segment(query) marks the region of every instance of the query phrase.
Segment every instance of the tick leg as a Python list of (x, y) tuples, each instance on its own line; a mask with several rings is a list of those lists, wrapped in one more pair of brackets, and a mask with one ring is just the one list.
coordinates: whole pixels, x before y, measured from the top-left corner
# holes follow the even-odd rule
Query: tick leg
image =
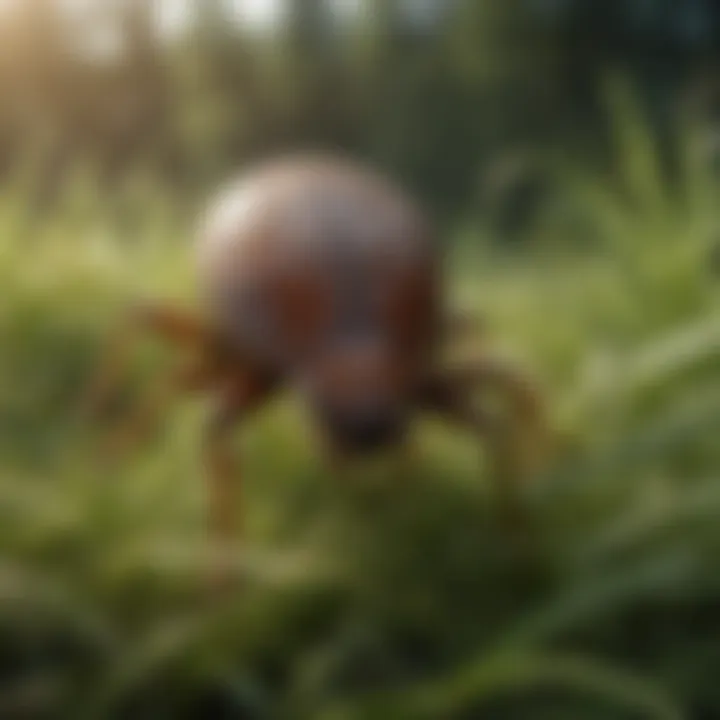
[[(501, 361), (488, 358), (439, 373), (428, 382), (423, 395), (424, 407), (476, 432), (488, 439), (495, 478), (495, 487), (502, 512), (518, 521), (520, 515), (520, 484), (529, 473), (536, 460), (537, 446), (542, 433), (541, 406), (537, 393), (532, 384), (520, 373)], [(477, 392), (486, 390), (499, 392), (505, 401), (502, 411), (492, 413), (474, 400), (473, 395)]]
[(157, 427), (163, 412), (177, 394), (197, 392), (211, 388), (222, 381), (222, 375), (217, 374), (214, 367), (203, 359), (168, 374), (153, 386), (133, 410), (128, 417), (123, 419), (111, 432), (107, 449), (111, 457), (115, 458), (130, 451)]
[(420, 466), (418, 459), (418, 448), (413, 443), (411, 439), (406, 438), (400, 445), (393, 457), (391, 466), (392, 474), (395, 484), (402, 488), (406, 488), (417, 474), (417, 471)]
[(115, 333), (106, 348), (96, 373), (84, 394), (79, 408), (84, 417), (100, 412), (128, 363), (130, 354), (139, 336), (143, 332), (154, 335), (185, 349), (201, 350), (212, 342), (211, 334), (199, 320), (184, 312), (171, 307), (157, 304), (143, 304), (134, 309)]
[(530, 432), (537, 431), (543, 426), (543, 406), (537, 388), (522, 371), (514, 367), (507, 361), (490, 357), (485, 357), (478, 360), (468, 362), (450, 369), (445, 374), (445, 382), (456, 388), (456, 392), (467, 393), (482, 391), (489, 391), (499, 395), (503, 406), (503, 414), (507, 417), (508, 423), (516, 429), (525, 429)]
[(476, 317), (466, 312), (460, 311), (452, 311), (445, 316), (443, 323), (443, 335), (445, 340), (448, 344), (455, 341), (470, 340), (483, 340), (486, 333), (483, 321)]
[(268, 397), (275, 384), (264, 377), (247, 375), (229, 384), (219, 396), (206, 428), (204, 452), (207, 472), (207, 498), (210, 542), (212, 556), (211, 581), (215, 587), (227, 585), (231, 577), (229, 556), (235, 541), (239, 539), (242, 530), (241, 485), (242, 474), (235, 459), (231, 443), (232, 431), (239, 422)]

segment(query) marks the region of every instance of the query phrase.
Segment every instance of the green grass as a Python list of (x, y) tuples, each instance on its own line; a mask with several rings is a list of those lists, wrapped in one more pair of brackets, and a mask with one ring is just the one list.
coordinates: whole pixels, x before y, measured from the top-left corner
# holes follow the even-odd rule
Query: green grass
[[(141, 186), (110, 203), (94, 195), (92, 180), (77, 178), (59, 210), (38, 220), (28, 212), (21, 187), (0, 202), (0, 574), (0, 718), (220, 717), (343, 720), (347, 718), (698, 719), (720, 717), (719, 647), (720, 467), (720, 286), (708, 254), (720, 216), (714, 206), (717, 186), (689, 151), (684, 195), (668, 196), (645, 139), (639, 146), (631, 123), (617, 128), (627, 195), (619, 196), (611, 183), (574, 175), (566, 179), (564, 199), (596, 229), (599, 242), (579, 252), (571, 235), (507, 258), (488, 250), (476, 234), (453, 251), (451, 274), (456, 301), (487, 317), (491, 343), (512, 353), (538, 375), (551, 401), (553, 421), (568, 437), (566, 452), (525, 494), (538, 534), (531, 553), (516, 554), (496, 520), (481, 452), (472, 438), (424, 420), (417, 429), (418, 460), (410, 483), (398, 488), (381, 471), (372, 483), (340, 483), (325, 472), (298, 406), (283, 398), (237, 436), (243, 459), (247, 541), (235, 554), (247, 573), (248, 586), (212, 607), (200, 600), (204, 563), (204, 495), (199, 453), (202, 401), (180, 402), (170, 410), (158, 435), (130, 456), (110, 465), (97, 454), (98, 429), (81, 424), (72, 409), (102, 344), (126, 301), (150, 294), (193, 303), (191, 238), (185, 214), (158, 190)], [(161, 351), (138, 361), (130, 382), (164, 369)], [(538, 228), (538, 238), (552, 234), (553, 225)]]

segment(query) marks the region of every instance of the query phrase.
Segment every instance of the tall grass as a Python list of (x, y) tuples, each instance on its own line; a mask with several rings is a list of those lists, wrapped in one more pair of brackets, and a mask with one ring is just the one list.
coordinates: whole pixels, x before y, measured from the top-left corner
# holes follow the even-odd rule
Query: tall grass
[[(562, 201), (598, 239), (583, 252), (569, 252), (578, 239), (567, 235), (509, 259), (476, 248), (452, 269), (456, 299), (486, 316), (492, 341), (536, 370), (552, 402), (553, 420), (568, 438), (564, 455), (526, 490), (538, 540), (531, 557), (515, 555), (495, 521), (476, 441), (426, 420), (418, 428), (418, 460), (409, 484), (338, 485), (309, 447), (299, 407), (283, 399), (244, 429), (237, 449), (243, 453), (247, 541), (236, 552), (249, 577), (246, 588), (210, 608), (197, 600), (204, 566), (204, 496), (198, 455), (202, 402), (177, 403), (154, 439), (131, 456), (110, 466), (98, 461), (95, 430), (78, 423), (70, 410), (123, 303), (142, 293), (193, 303), (191, 236), (185, 214), (157, 188), (140, 181), (110, 200), (97, 196), (92, 177), (81, 173), (68, 183), (65, 200), (53, 213), (32, 217), (21, 182), (0, 198), (0, 508), (0, 717), (97, 718), (126, 717), (349, 718), (711, 718), (719, 716), (718, 663), (720, 460), (720, 296), (711, 250), (720, 216), (713, 203), (718, 185), (689, 142), (678, 143), (685, 173), (680, 190), (671, 191), (657, 163), (652, 134), (631, 111), (616, 112), (617, 178), (603, 180), (561, 168)], [(147, 374), (162, 372), (162, 358), (152, 355), (139, 362), (128, 382), (133, 391)], [(541, 233), (568, 231), (559, 209)]]

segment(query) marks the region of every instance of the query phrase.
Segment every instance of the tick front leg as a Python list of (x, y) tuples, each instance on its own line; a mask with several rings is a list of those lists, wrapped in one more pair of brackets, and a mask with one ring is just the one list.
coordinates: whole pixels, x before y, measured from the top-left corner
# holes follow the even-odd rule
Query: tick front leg
[(210, 582), (217, 587), (225, 584), (229, 581), (232, 544), (237, 538), (238, 530), (239, 501), (241, 493), (241, 479), (235, 462), (230, 444), (230, 433), (242, 414), (242, 405), (231, 398), (223, 398), (208, 423), (205, 441), (205, 454), (207, 478), (207, 497), (208, 519), (212, 568), (210, 572)]
[(231, 442), (233, 430), (239, 422), (246, 419), (250, 412), (270, 394), (273, 384), (264, 378), (247, 377), (230, 384), (220, 396), (207, 424), (204, 445), (204, 451), (207, 479), (208, 530), (211, 549), (212, 566), (210, 570), (210, 580), (214, 589), (220, 590), (228, 586), (232, 578), (232, 553), (235, 544), (242, 536), (242, 470), (236, 460)]
[(222, 379), (213, 366), (203, 358), (164, 375), (152, 385), (148, 393), (141, 398), (128, 416), (121, 421), (110, 434), (110, 440), (107, 447), (110, 457), (116, 458), (129, 452), (158, 427), (162, 415), (176, 395), (183, 393), (188, 394), (210, 389)]
[(470, 340), (477, 341), (484, 340), (486, 333), (486, 329), (482, 320), (466, 312), (460, 311), (452, 311), (445, 316), (443, 323), (443, 335), (446, 343), (451, 344), (456, 341)]
[[(520, 373), (501, 361), (488, 358), (437, 373), (428, 383), (423, 394), (423, 407), (469, 429), (488, 440), (494, 478), (494, 486), (503, 515), (517, 523), (523, 523), (520, 499), (520, 485), (531, 472), (536, 458), (536, 447), (542, 432), (541, 407), (538, 395), (531, 383)], [(492, 412), (476, 400), (476, 393), (485, 391), (499, 392), (503, 401), (500, 412)]]
[(213, 336), (201, 321), (184, 311), (165, 305), (153, 303), (147, 303), (139, 305), (129, 312), (120, 326), (115, 330), (106, 347), (91, 382), (85, 391), (80, 404), (80, 410), (84, 417), (99, 413), (113, 391), (129, 361), (130, 355), (141, 334), (153, 335), (181, 349), (201, 350), (213, 343)]

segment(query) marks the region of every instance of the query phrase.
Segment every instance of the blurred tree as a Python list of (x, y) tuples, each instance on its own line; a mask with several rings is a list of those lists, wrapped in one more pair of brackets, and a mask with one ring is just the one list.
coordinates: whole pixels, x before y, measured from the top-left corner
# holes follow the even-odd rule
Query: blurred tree
[[(0, 172), (29, 152), (45, 156), (46, 175), (55, 178), (75, 159), (91, 157), (115, 178), (139, 163), (152, 168), (173, 185), (198, 187), (212, 182), (254, 156), (309, 145), (344, 149), (368, 158), (396, 172), (443, 216), (453, 218), (471, 210), (484, 194), (494, 192), (482, 170), (527, 147), (560, 148), (602, 161), (608, 154), (598, 87), (607, 71), (618, 68), (637, 80), (659, 126), (669, 125), (678, 96), (697, 77), (710, 74), (720, 59), (720, 6), (709, 0), (690, 0), (682, 4), (613, 0), (450, 0), (286, 0), (273, 25), (262, 26), (243, 23), (253, 0), (144, 0), (25, 0), (11, 4), (0, 23), (0, 87), (5, 101), (0, 109)], [(158, 24), (158, 2), (181, 18), (188, 32), (163, 35)]]

